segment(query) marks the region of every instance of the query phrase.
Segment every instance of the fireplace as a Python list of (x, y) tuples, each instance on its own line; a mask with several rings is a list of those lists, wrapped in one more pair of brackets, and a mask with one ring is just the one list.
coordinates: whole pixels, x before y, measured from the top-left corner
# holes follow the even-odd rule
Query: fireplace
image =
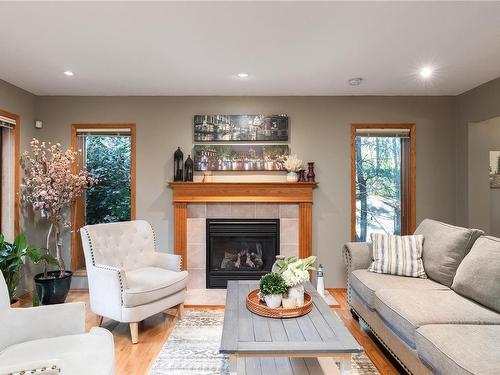
[(279, 219), (207, 219), (206, 224), (206, 247), (207, 251), (206, 266), (206, 288), (226, 288), (228, 280), (256, 280), (266, 273), (270, 272), (276, 257), (279, 253), (280, 243), (279, 237), (280, 225)]

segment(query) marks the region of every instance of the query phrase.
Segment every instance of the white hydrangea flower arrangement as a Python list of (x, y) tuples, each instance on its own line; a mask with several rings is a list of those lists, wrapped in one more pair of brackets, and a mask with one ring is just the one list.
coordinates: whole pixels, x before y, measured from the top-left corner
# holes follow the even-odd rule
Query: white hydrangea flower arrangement
[(287, 287), (293, 287), (301, 284), (304, 282), (309, 280), (309, 271), (316, 269), (312, 266), (316, 260), (316, 256), (312, 256), (304, 259), (300, 259), (294, 256), (286, 259), (280, 260), (277, 263), (280, 268), (281, 275)]

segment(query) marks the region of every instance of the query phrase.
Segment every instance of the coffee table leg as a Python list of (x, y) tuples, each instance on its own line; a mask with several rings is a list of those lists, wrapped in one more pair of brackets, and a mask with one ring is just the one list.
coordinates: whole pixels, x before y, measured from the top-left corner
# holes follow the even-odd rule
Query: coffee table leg
[(335, 360), (333, 358), (327, 357), (317, 357), (318, 361), (322, 369), (324, 375), (339, 375), (341, 374)]
[[(335, 357), (337, 358), (325, 357), (318, 357), (318, 361), (325, 375), (351, 375), (351, 355), (345, 354), (341, 358)], [(340, 362), (340, 366), (337, 366), (337, 362)]]
[(236, 375), (237, 373), (237, 357), (234, 355), (230, 355), (228, 361), (229, 359), (229, 374), (232, 375)]
[(348, 356), (348, 357), (340, 362), (340, 374), (343, 375), (350, 375), (351, 373), (351, 356)]

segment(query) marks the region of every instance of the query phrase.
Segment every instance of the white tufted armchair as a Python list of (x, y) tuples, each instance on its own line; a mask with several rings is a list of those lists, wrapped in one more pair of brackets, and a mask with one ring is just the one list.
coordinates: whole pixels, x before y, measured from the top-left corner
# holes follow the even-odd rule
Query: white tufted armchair
[(134, 344), (138, 342), (138, 323), (148, 317), (175, 306), (179, 307), (179, 314), (182, 319), (183, 305), (188, 276), (187, 271), (181, 271), (181, 256), (155, 252), (155, 242), (153, 229), (148, 222), (141, 220), (136, 221), (91, 225), (80, 228), (88, 276), (91, 310), (99, 316), (130, 324), (131, 337)]

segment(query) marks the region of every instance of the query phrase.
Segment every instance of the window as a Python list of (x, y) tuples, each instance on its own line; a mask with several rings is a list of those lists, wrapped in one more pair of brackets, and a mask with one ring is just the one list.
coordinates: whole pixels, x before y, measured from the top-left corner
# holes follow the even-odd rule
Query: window
[(352, 175), (351, 220), (351, 230), (352, 240), (362, 242), (370, 240), (370, 233), (382, 233), (403, 235), (413, 233), (415, 226), (415, 126), (406, 124), (388, 125), (372, 125), (354, 124), (351, 130), (351, 171)]
[[(73, 146), (82, 151), (77, 167), (88, 169), (91, 176), (98, 179), (98, 184), (87, 189), (81, 200), (75, 206), (75, 231), (85, 225), (123, 221), (127, 221), (135, 218), (135, 125), (73, 125)], [(78, 240), (73, 243), (75, 250), (72, 265), (74, 270), (84, 266), (83, 255), (80, 248), (78, 235)]]
[(12, 241), (18, 231), (18, 220), (19, 198), (18, 194), (19, 186), (19, 164), (17, 161), (19, 158), (19, 144), (18, 140), (19, 124), (19, 116), (4, 111), (0, 111), (0, 169), (1, 173), (0, 196), (0, 231), (8, 241)]

